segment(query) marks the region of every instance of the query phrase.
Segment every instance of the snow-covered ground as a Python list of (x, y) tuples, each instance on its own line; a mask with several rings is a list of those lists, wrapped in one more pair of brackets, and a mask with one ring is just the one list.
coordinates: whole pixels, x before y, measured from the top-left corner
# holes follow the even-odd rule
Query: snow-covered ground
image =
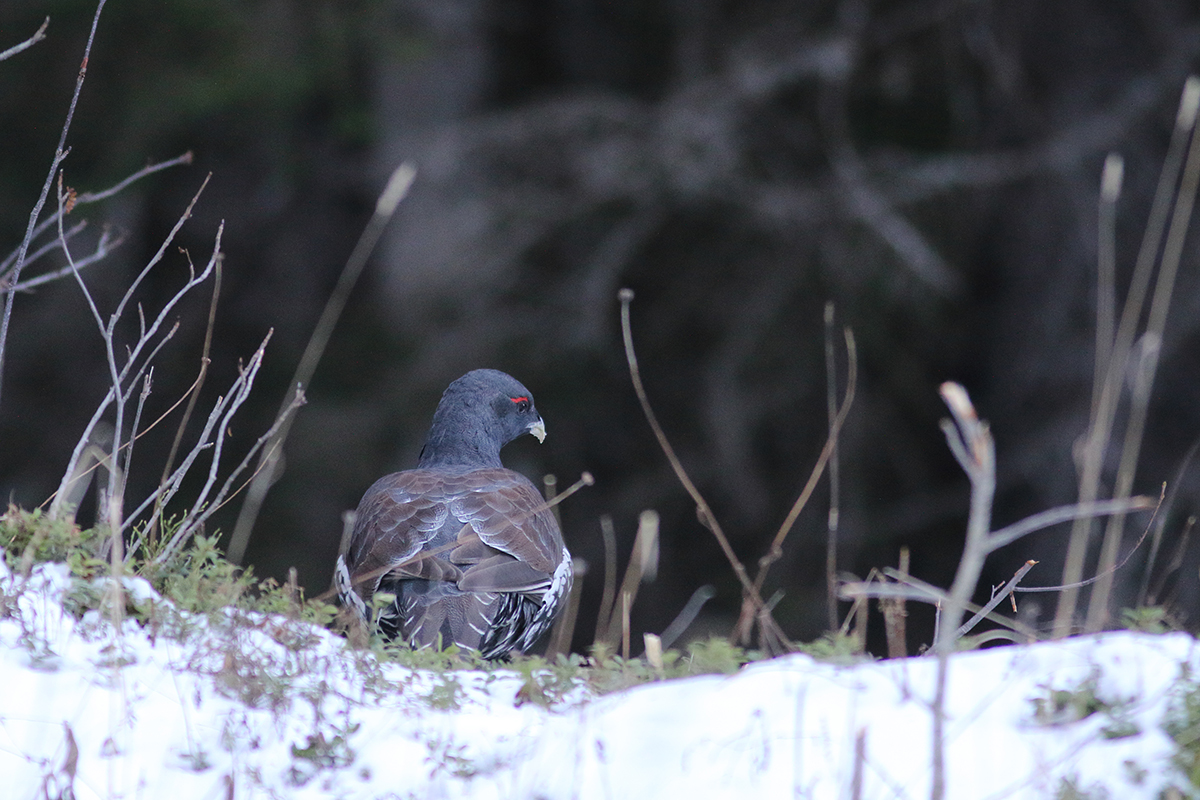
[[(77, 621), (61, 604), (70, 582), (64, 566), (38, 566), (28, 583), (7, 573), (0, 558), (0, 798), (169, 798), (179, 800), (234, 798), (568, 798), (616, 800), (631, 798), (928, 798), (931, 778), (931, 711), (936, 661), (922, 658), (837, 666), (799, 655), (750, 665), (733, 676), (707, 676), (653, 684), (598, 698), (578, 692), (551, 709), (520, 700), (521, 678), (512, 672), (431, 674), (375, 661), (324, 630), (280, 617), (253, 615), (214, 620), (177, 613), (149, 626), (126, 620), (119, 634), (93, 610)], [(1114, 633), (1057, 643), (960, 654), (951, 658), (946, 751), (948, 798), (1066, 797), (1064, 781), (1093, 797), (1158, 798), (1166, 786), (1188, 786), (1170, 761), (1177, 748), (1162, 727), (1185, 684), (1180, 670), (1200, 667), (1196, 644), (1189, 636)], [(143, 581), (127, 582), (139, 603), (161, 602)], [(1070, 710), (1090, 704), (1097, 711), (1080, 720)]]

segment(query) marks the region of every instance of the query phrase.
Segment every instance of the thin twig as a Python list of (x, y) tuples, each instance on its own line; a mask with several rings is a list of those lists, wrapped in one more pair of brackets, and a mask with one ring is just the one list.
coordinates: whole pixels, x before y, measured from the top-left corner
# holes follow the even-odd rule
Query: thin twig
[[(698, 516), (702, 524), (712, 532), (747, 595), (757, 611), (762, 610), (764, 605), (758, 590), (754, 586), (742, 563), (735, 554), (726, 536), (707, 503), (688, 475), (667, 438), (651, 407), (642, 382), (633, 345), (630, 318), (630, 305), (633, 299), (633, 290), (626, 288), (620, 291), (618, 296), (621, 303), (621, 322), (626, 358), (636, 396), (660, 446), (680, 482), (696, 504)], [(780, 631), (780, 638), (789, 649), (794, 649)]]
[[(224, 224), (218, 227), (212, 254), (203, 272), (189, 275), (189, 280), (165, 303), (151, 323), (142, 327), (138, 341), (127, 351), (125, 365), (118, 370), (114, 341), (116, 328), (126, 307), (140, 283), (148, 273), (161, 259), (167, 247), (183, 226), (208, 182), (210, 175), (205, 180), (156, 253), (131, 284), (105, 325), (78, 270), (73, 273), (86, 298), (99, 327), (110, 369), (110, 389), (93, 414), (73, 452), (49, 512), (51, 518), (58, 518), (64, 511), (63, 505), (66, 485), (74, 474), (78, 460), (94, 428), (111, 404), (115, 403), (117, 420), (113, 451), (119, 452), (123, 420), (124, 392), (123, 388), (131, 372), (135, 377), (143, 371), (165, 341), (160, 341), (143, 359), (143, 353), (174, 308), (190, 290), (208, 278), (220, 257), (220, 245)], [(112, 476), (116, 472), (110, 472), (110, 499), (118, 487)], [(69, 248), (64, 240), (63, 249), (70, 263)], [(59, 223), (60, 239), (63, 232), (60, 216)]]
[[(222, 278), (221, 262), (217, 261), (214, 272), (214, 281), (201, 356), (199, 373), (188, 393), (188, 403), (179, 424), (160, 479), (160, 486), (165, 484), (172, 469), (184, 434), (198, 401), (201, 389), (204, 383), (210, 362), (211, 345)], [(146, 536), (147, 544), (152, 547), (157, 543), (157, 528), (164, 503), (161, 493), (149, 521)]]
[(1040, 512), (992, 533), (988, 541), (988, 551), (992, 552), (1011, 543), (1028, 534), (1067, 521), (1087, 517), (1091, 518), (1156, 508), (1157, 502), (1151, 498), (1144, 496), (1137, 496), (1121, 500), (1112, 500), (1066, 505)]
[(1011, 595), (1019, 583), (1024, 577), (1038, 562), (1034, 560), (1028, 560), (1014, 575), (999, 592), (995, 593), (991, 600), (978, 612), (959, 628), (956, 633), (956, 638), (961, 638), (968, 633), (1007, 597)]
[(1183, 483), (1184, 474), (1200, 449), (1200, 438), (1197, 438), (1189, 448), (1176, 471), (1174, 479), (1170, 484), (1170, 490), (1164, 501), (1167, 510), (1158, 517), (1155, 526), (1150, 549), (1143, 572), (1143, 576), (1137, 602), (1138, 607), (1144, 606), (1147, 601), (1151, 577), (1161, 545), (1163, 534), (1169, 511), (1174, 505), (1174, 501)]
[(123, 469), (126, 476), (130, 471), (133, 449), (133, 445), (140, 436), (139, 427), (145, 403), (151, 393), (153, 373), (152, 367), (143, 378), (143, 388), (140, 394), (131, 430), (131, 436), (125, 447), (125, 461)]
[(1098, 582), (1109, 577), (1114, 573), (1124, 567), (1146, 539), (1152, 527), (1162, 505), (1166, 490), (1166, 486), (1164, 482), (1157, 505), (1153, 505), (1153, 513), (1145, 528), (1135, 544), (1120, 562), (1109, 567), (1104, 571), (1090, 578), (1071, 586), (1029, 587), (1021, 587), (1014, 590), (1018, 592), (1028, 592), (1028, 593), (1053, 591), (1058, 592), (1069, 589), (1078, 589)]
[[(127, 177), (109, 188), (95, 192), (87, 192), (76, 195), (74, 205), (76, 207), (100, 201), (114, 196), (133, 183), (145, 177), (172, 167), (192, 163), (193, 156), (190, 151), (169, 160), (148, 165)], [(31, 239), (36, 237), (57, 224), (59, 211), (35, 225)], [(10, 268), (16, 261), (19, 255), (19, 249), (13, 251), (0, 262), (0, 279), (6, 279)], [(1, 280), (0, 293), (6, 290), (2, 287), (8, 285), (8, 280)], [(27, 255), (24, 264), (30, 263), (32, 256)], [(18, 284), (14, 287), (15, 291), (24, 285), (27, 289), (27, 284)], [(118, 242), (114, 242), (109, 245), (115, 247)], [(64, 272), (59, 277), (68, 274)], [(30, 281), (40, 280), (36, 278)]]
[[(160, 483), (156, 490), (141, 503), (125, 524), (127, 528), (152, 503), (165, 504), (171, 500), (192, 465), (201, 453), (209, 449), (214, 449), (213, 466), (210, 470), (210, 478), (189, 511), (172, 541), (182, 541), (189, 533), (181, 529), (189, 525), (196, 528), (222, 505), (222, 499), (237, 476), (281, 422), (279, 418), (268, 432), (256, 442), (242, 463), (229, 477), (211, 507), (207, 507), (207, 494), (211, 488), (216, 468), (220, 461), (221, 441), (227, 430), (229, 420), (248, 394), (257, 368), (252, 357), (250, 366), (241, 370), (228, 395), (218, 398), (195, 445), (169, 479)], [(261, 353), (266, 344), (266, 339), (254, 355), (261, 361)], [(294, 405), (303, 404), (303, 397), (298, 392)], [(206, 509), (197, 516), (201, 507)], [(155, 563), (161, 563), (156, 555)]]
[(845, 327), (844, 332), (847, 355), (847, 385), (841, 406), (833, 420), (824, 446), (806, 484), (792, 506), (774, 537), (768, 550), (759, 563), (759, 571), (753, 583), (760, 593), (768, 567), (782, 556), (782, 544), (817, 486), (827, 464), (836, 450), (838, 437), (847, 417), (855, 395), (857, 379), (857, 362), (855, 341), (851, 330)]
[[(107, 0), (98, 0), (78, 74), (74, 91), (51, 165), (39, 196), (30, 214), (25, 234), (19, 247), (15, 261), (7, 282), (14, 285), (18, 283), (25, 258), (33, 239), (35, 226), (51, 190), (59, 166), (67, 156), (66, 141), (86, 75), (87, 66), (102, 10)], [(8, 331), (11, 319), (15, 293), (9, 291), (5, 296), (4, 312), (0, 319), (0, 386), (2, 386)]]
[[(844, 583), (840, 590), (840, 598), (850, 600), (860, 597), (881, 598), (901, 598), (937, 606), (942, 605), (949, 599), (947, 593), (941, 589), (895, 569), (889, 567), (882, 570), (883, 574), (898, 583), (892, 584), (858, 582)], [(987, 619), (1035, 640), (1040, 638), (1035, 630), (1016, 620), (1009, 619), (993, 611), (987, 615)], [(969, 602), (965, 610), (976, 614), (982, 607)]]
[[(215, 430), (213, 454), (208, 475), (189, 513), (180, 527), (182, 532), (192, 525), (197, 525), (201, 522), (200, 517), (208, 515), (209, 511), (200, 512), (205, 508), (209, 494), (214, 486), (218, 476), (224, 444), (228, 435), (229, 425), (233, 417), (248, 397), (262, 362), (266, 347), (273, 333), (271, 328), (263, 341), (250, 358), (230, 391), (228, 403)], [(301, 393), (297, 392), (297, 397), (302, 397)]]
[[(155, 559), (155, 563), (163, 563), (214, 513), (222, 507), (235, 480), (248, 467), (250, 462), (268, 442), (273, 442), (278, 431), (305, 401), (304, 393), (298, 387), (291, 402), (276, 419), (270, 429), (260, 436), (237, 467), (232, 471), (212, 501), (212, 506), (197, 515), (196, 511), (204, 504), (204, 493), (211, 484), (207, 484), (189, 515), (163, 550)], [(257, 365), (247, 367), (248, 378), (238, 395), (244, 400), (252, 386)], [(219, 434), (224, 435), (225, 424), (241, 402), (237, 402), (230, 410), (223, 421)], [(219, 440), (213, 456), (213, 464), (216, 465), (219, 459)], [(255, 352), (260, 364), (262, 350)], [(215, 475), (215, 469), (209, 472)]]
[(35, 44), (45, 39), (46, 32), (50, 19), (48, 15), (36, 32), (26, 40), (5, 50), (0, 53), (0, 61), (3, 61), (31, 47)]
[[(58, 231), (60, 244), (64, 255), (92, 313), (104, 343), (107, 365), (109, 369), (112, 389), (111, 396), (115, 399), (116, 415), (111, 452), (113, 465), (108, 471), (108, 485), (104, 513), (111, 536), (116, 537), (121, 527), (122, 502), (124, 491), (124, 476), (120, 469), (117, 457), (121, 449), (121, 439), (125, 401), (121, 391), (121, 383), (113, 343), (112, 330), (106, 327), (93, 298), (81, 276), (71, 254), (62, 222), (64, 216), (63, 211), (67, 198), (63, 186), (63, 174), (60, 170), (58, 177), (58, 187), (57, 198), (60, 211), (58, 218)], [(111, 319), (115, 325), (116, 315)]]

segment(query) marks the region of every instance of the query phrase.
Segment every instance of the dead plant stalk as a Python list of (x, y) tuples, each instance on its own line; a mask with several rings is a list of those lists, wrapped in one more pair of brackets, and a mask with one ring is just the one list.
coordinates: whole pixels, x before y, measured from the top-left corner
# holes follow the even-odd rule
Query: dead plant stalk
[(780, 645), (789, 650), (795, 649), (775, 623), (741, 561), (734, 552), (728, 539), (704, 498), (690, 478), (666, 436), (651, 407), (641, 378), (636, 355), (633, 345), (630, 317), (630, 307), (634, 294), (631, 289), (625, 288), (620, 290), (618, 297), (621, 304), (621, 322), (626, 358), (633, 386), (645, 417), (679, 481), (695, 503), (699, 520), (713, 534), (736, 575), (756, 613), (762, 613), (762, 618)]
[[(69, 153), (66, 142), (86, 75), (87, 66), (101, 14), (106, 0), (99, 0), (94, 15), (78, 73), (75, 87), (47, 177), (31, 212), (24, 237), (18, 249), (14, 265), (11, 269), (7, 283), (15, 286), (19, 281), (20, 273), (25, 263), (27, 253), (34, 237), (34, 231), (45, 203), (48, 198), (60, 165)], [(7, 337), (10, 324), (15, 293), (10, 291), (6, 294), (3, 313), (0, 317), (0, 388), (2, 384)], [(17, 47), (23, 50), (26, 45), (22, 44)], [(33, 38), (44, 31), (44, 27)]]

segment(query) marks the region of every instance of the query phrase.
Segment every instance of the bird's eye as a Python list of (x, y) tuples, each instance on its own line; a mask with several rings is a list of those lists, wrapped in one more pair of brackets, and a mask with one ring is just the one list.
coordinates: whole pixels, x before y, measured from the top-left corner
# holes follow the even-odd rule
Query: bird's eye
[(516, 406), (518, 413), (524, 413), (530, 410), (531, 404), (529, 398), (523, 396), (519, 397), (509, 398)]

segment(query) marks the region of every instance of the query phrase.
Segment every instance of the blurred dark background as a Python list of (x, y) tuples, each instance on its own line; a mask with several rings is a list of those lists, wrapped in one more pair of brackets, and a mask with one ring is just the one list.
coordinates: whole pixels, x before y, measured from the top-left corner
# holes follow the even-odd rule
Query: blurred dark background
[[(1127, 284), (1186, 75), (1200, 68), (1200, 11), (1194, 2), (687, 0), (110, 0), (103, 14), (71, 136), (65, 183), (82, 191), (104, 189), (147, 163), (194, 151), (195, 164), (156, 175), (77, 215), (126, 234), (123, 248), (84, 274), (105, 313), (159, 246), (208, 172), (214, 176), (177, 242), (202, 263), (224, 219), (224, 274), (205, 402), (221, 393), (270, 327), (275, 331), (252, 399), (230, 429), (231, 464), (269, 426), (317, 318), (389, 172), (403, 159), (418, 165), (418, 180), (353, 295), (286, 445), (286, 469), (266, 500), (246, 557), (260, 575), (282, 577), (293, 564), (311, 595), (328, 587), (344, 512), (379, 474), (413, 466), (435, 403), (447, 382), (480, 365), (508, 370), (533, 390), (550, 432), (544, 447), (525, 439), (506, 449), (507, 464), (533, 477), (553, 471), (563, 487), (588, 469), (598, 482), (562, 507), (569, 548), (590, 563), (575, 646), (590, 642), (600, 591), (600, 514), (614, 515), (623, 564), (642, 508), (663, 514), (662, 566), (634, 606), (634, 630), (661, 631), (699, 585), (718, 588), (697, 629), (728, 630), (741, 600), (735, 578), (655, 444), (633, 396), (620, 344), (616, 289), (634, 288), (633, 327), (648, 392), (681, 457), (746, 562), (755, 563), (806, 480), (827, 432), (821, 310), (830, 299), (859, 342), (859, 392), (841, 442), (841, 569), (863, 575), (911, 548), (914, 574), (948, 586), (960, 554), (969, 487), (938, 430), (940, 381), (963, 382), (996, 436), (1000, 473), (994, 526), (1076, 498), (1073, 447), (1087, 425), (1093, 367), (1099, 175), (1107, 152), (1125, 156), (1125, 189), (1118, 206), (1118, 290)], [(0, 492), (30, 508), (54, 491), (72, 447), (108, 385), (99, 337), (76, 284), (66, 279), (17, 296), (0, 407)], [(48, 39), (0, 66), (0, 249), (17, 246), (53, 155), (95, 5), (74, 0), (0, 4), (0, 49), (28, 37), (49, 14)], [(1200, 259), (1190, 238), (1173, 301), (1135, 490), (1156, 494), (1200, 432)], [(811, 640), (825, 629), (824, 541), (828, 494), (824, 484), (794, 528), (764, 593), (785, 592), (775, 614), (792, 639)], [(211, 287), (203, 287), (178, 308), (181, 330), (159, 359), (146, 418), (163, 413), (196, 378)], [(1068, 531), (1060, 526), (992, 555), (977, 600), (1030, 557), (1042, 560), (1027, 584), (1058, 584)], [(155, 487), (178, 416), (138, 442), (127, 506)], [(155, 310), (185, 279), (186, 259), (173, 246), (138, 298)], [(1165, 532), (1169, 549), (1196, 503), (1198, 474), (1186, 469)], [(1188, 621), (1200, 555), (1185, 550), (1172, 611)], [(1140, 554), (1118, 575), (1118, 602), (1127, 603), (1141, 578)], [(912, 607), (910, 646), (929, 639), (931, 611)], [(240, 498), (213, 519), (230, 530)], [(1140, 516), (1125, 535), (1128, 551), (1145, 521)]]

